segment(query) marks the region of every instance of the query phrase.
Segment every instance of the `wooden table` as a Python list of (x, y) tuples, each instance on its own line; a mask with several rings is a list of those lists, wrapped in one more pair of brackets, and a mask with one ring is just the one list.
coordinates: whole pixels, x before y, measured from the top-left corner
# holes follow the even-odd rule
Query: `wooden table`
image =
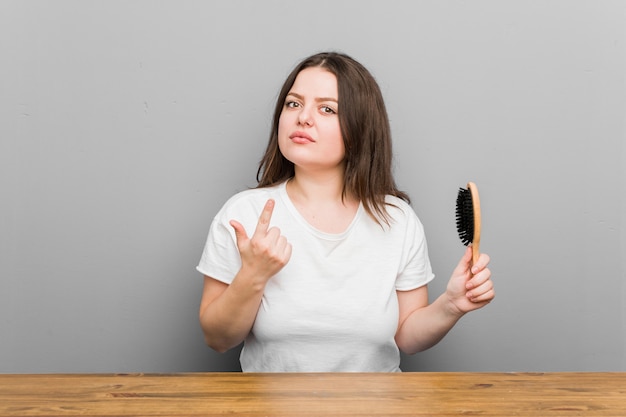
[(0, 416), (50, 416), (69, 415), (96, 416), (211, 416), (225, 415), (258, 416), (567, 416), (626, 416), (626, 373), (422, 373), (374, 374), (368, 373), (268, 374), (221, 373), (190, 373), (186, 374), (98, 374), (0, 375)]

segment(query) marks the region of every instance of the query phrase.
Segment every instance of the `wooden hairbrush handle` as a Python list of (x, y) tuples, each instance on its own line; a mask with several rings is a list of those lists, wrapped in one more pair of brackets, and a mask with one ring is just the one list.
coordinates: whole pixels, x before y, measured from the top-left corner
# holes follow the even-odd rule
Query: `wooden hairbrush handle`
[(472, 242), (471, 244), (472, 248), (472, 264), (475, 264), (478, 260), (480, 253), (481, 222), (480, 201), (477, 186), (472, 182), (468, 182), (467, 186), (471, 193), (473, 210), (474, 218), (474, 230)]

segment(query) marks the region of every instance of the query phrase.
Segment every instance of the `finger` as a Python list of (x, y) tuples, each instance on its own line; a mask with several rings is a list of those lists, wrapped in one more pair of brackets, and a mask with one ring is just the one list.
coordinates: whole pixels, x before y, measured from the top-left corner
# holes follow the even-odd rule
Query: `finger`
[(495, 291), (492, 287), (487, 290), (482, 292), (477, 289), (467, 293), (467, 296), (470, 301), (476, 303), (487, 303), (492, 301), (495, 297)]
[(484, 299), (486, 294), (491, 294), (492, 299), (494, 294), (493, 281), (490, 280), (491, 273), (487, 270), (477, 276), (478, 279), (470, 281), (472, 284), (472, 286), (468, 286), (468, 290), (466, 294), (469, 299), (473, 301), (475, 299)]
[(281, 237), (281, 232), (279, 228), (277, 227), (271, 227), (266, 231), (264, 236), (263, 239), (269, 244), (271, 244), (275, 246)]
[(472, 276), (472, 278), (466, 282), (466, 289), (470, 289), (478, 287), (489, 281), (491, 276), (491, 272), (487, 267), (485, 269)]
[(255, 232), (255, 234), (259, 233), (263, 233), (267, 232), (273, 211), (275, 204), (274, 199), (268, 199), (263, 209), (259, 218)]
[(481, 253), (479, 258), (476, 263), (472, 266), (472, 274), (476, 274), (482, 270), (486, 268), (490, 261), (490, 257), (486, 254), (485, 253)]
[(285, 239), (286, 244), (284, 250), (284, 256), (285, 264), (289, 261), (291, 256), (292, 250), (292, 245)]
[(283, 236), (279, 236), (279, 237), (276, 243), (276, 248), (277, 252), (283, 256), (283, 257), (288, 259), (287, 253), (290, 245), (286, 238)]
[(241, 243), (242, 243), (249, 239), (248, 238), (248, 237), (244, 227), (239, 222), (235, 220), (231, 220), (229, 223), (233, 229), (234, 229), (238, 247)]

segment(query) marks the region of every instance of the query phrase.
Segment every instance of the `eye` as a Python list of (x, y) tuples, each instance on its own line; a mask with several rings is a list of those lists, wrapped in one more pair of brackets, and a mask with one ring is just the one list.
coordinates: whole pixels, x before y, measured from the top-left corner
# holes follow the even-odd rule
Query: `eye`
[(292, 100), (289, 100), (285, 102), (285, 107), (288, 108), (295, 108), (300, 106), (301, 105), (297, 102)]
[(322, 113), (327, 114), (336, 114), (336, 112), (332, 107), (326, 106), (322, 106), (320, 109)]

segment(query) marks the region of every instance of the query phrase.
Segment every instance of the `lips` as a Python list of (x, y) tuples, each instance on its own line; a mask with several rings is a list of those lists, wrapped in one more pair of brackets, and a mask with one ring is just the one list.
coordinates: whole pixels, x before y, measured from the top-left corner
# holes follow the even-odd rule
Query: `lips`
[(303, 144), (310, 143), (315, 142), (315, 141), (311, 136), (304, 132), (298, 131), (293, 133), (288, 137), (295, 143)]

